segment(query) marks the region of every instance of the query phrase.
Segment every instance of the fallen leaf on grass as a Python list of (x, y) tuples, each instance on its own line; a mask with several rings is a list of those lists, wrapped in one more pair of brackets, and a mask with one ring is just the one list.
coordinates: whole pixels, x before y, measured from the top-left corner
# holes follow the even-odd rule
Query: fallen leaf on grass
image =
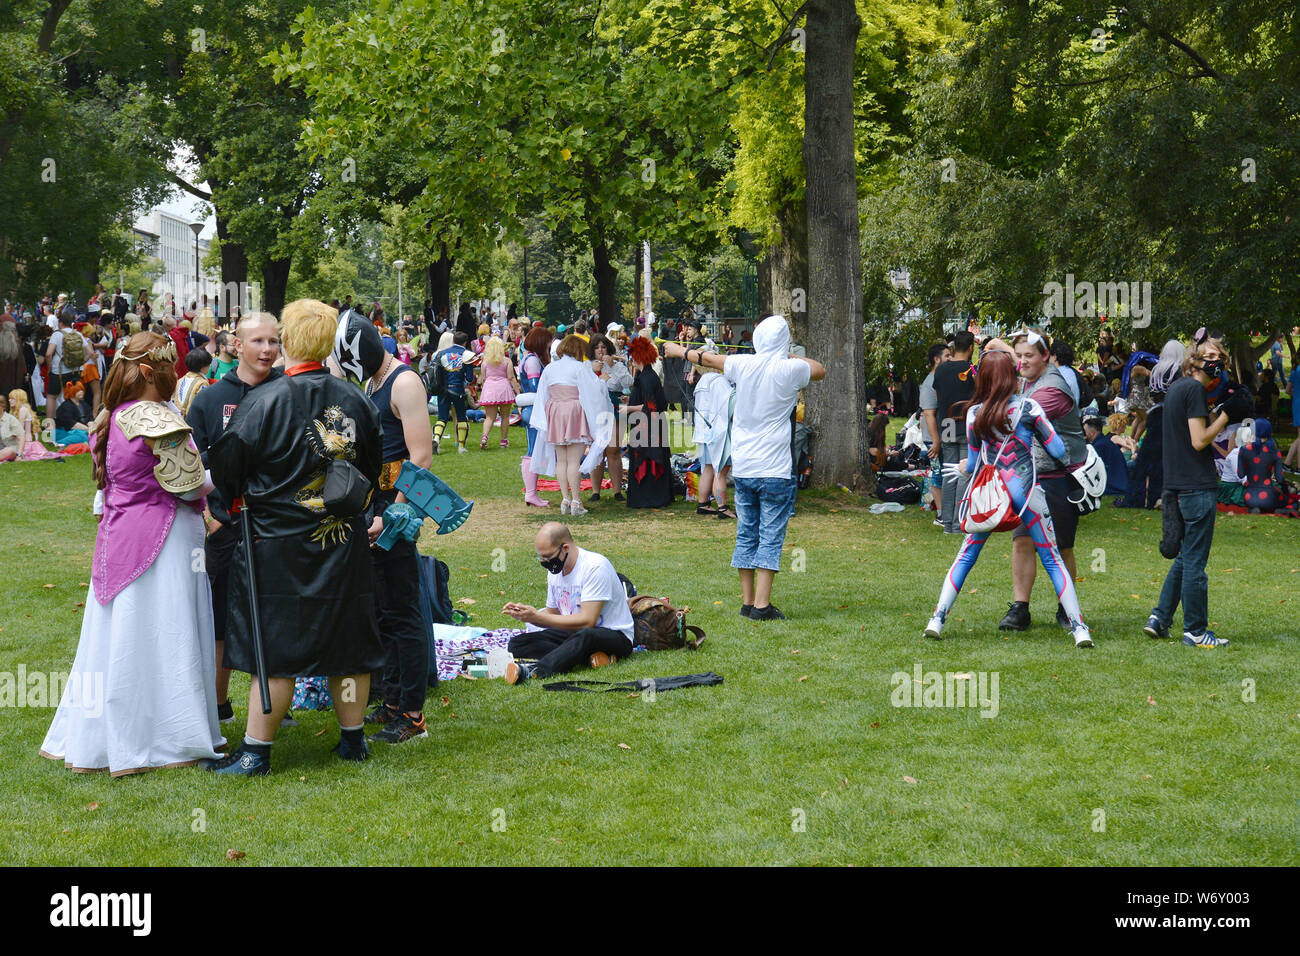
[(41, 586), (45, 589), (52, 589), (57, 585), (49, 583), (48, 583)]
[(1152, 696), (1148, 694), (1147, 703), (1151, 706), (1156, 706), (1156, 702)]
[(797, 655), (801, 653), (801, 649), (793, 649), (789, 651), (790, 656), (791, 655)]
[(1145, 780), (1149, 779), (1152, 779), (1152, 775), (1150, 774), (1143, 774), (1141, 778)]
[(450, 705), (450, 699), (446, 696), (441, 696), (441, 706), (446, 707)]
[(87, 810), (94, 811), (98, 809), (100, 805), (98, 802), (91, 802), (87, 804)]
[(878, 729), (880, 726), (879, 722), (874, 722), (869, 725), (873, 729)]
[(78, 585), (80, 587), (89, 587), (89, 586), (88, 582), (79, 582)]
[(554, 842), (558, 844), (562, 844), (563, 842), (561, 839), (552, 837), (551, 840)]
[(328, 728), (327, 726), (314, 734), (315, 737), (323, 736)]
[(458, 599), (457, 603), (463, 605), (469, 606), (477, 603), (475, 599), (464, 597), (459, 599)]
[(632, 748), (625, 743), (621, 742), (616, 745), (621, 749), (628, 750)]
[(1141, 600), (1140, 595), (1136, 594), (1131, 594), (1131, 598)]
[(806, 674), (798, 678), (798, 682), (804, 682), (809, 679), (809, 675)]
[(712, 603), (716, 606), (720, 606), (723, 605), (724, 601), (715, 601)]
[(909, 784), (916, 784), (917, 780), (910, 776), (904, 775), (902, 779)]
[(228, 849), (225, 854), (227, 861), (236, 861), (245, 858), (246, 853), (242, 851), (238, 851), (234, 849)]
[(972, 673), (959, 673), (952, 676), (955, 681), (964, 681), (972, 679), (973, 675)]

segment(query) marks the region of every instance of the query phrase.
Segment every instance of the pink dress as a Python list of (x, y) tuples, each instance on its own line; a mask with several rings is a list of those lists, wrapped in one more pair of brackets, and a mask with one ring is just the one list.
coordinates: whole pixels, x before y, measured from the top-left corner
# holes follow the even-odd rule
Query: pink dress
[(583, 444), (590, 445), (593, 440), (588, 429), (586, 417), (580, 401), (578, 387), (571, 385), (557, 385), (550, 386), (546, 404), (547, 441), (553, 445)]
[(49, 451), (40, 441), (34, 439), (32, 430), (33, 420), (29, 410), (20, 419), (24, 428), (23, 449), (20, 459), (26, 461), (56, 459), (64, 456), (56, 452)]
[(513, 404), (515, 396), (509, 381), (509, 364), (505, 360), (496, 365), (484, 365), (484, 383), (478, 402), (479, 406), (490, 405), (509, 405)]

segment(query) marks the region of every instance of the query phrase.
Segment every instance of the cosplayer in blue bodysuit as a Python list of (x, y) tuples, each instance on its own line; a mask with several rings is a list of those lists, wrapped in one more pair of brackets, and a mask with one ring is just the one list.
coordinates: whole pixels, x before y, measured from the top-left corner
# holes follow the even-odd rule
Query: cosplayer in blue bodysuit
[[(1079, 642), (1078, 629), (1084, 627), (1075, 589), (1057, 546), (1045, 497), (1036, 482), (1031, 449), (1036, 434), (1049, 455), (1058, 460), (1069, 459), (1067, 449), (1039, 404), (1031, 398), (1014, 395), (1009, 400), (1008, 417), (1016, 423), (1013, 436), (1003, 445), (1004, 434), (994, 442), (984, 442), (977, 438), (974, 428), (975, 417), (982, 405), (972, 405), (967, 412), (968, 455), (965, 470), (973, 475), (981, 461), (995, 464), (1009, 492), (1013, 507), (1029, 531), (1041, 562), (1048, 574)], [(939, 637), (942, 625), (991, 531), (967, 535), (947, 575), (927, 636)]]

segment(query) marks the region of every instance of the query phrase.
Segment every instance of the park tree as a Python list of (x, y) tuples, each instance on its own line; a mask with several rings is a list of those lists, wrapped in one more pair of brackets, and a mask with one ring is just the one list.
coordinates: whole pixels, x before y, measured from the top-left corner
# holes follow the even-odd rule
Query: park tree
[(436, 241), (452, 250), (519, 239), (524, 218), (536, 214), (550, 227), (589, 249), (602, 314), (618, 315), (617, 262), (637, 239), (669, 237), (710, 245), (714, 224), (704, 198), (722, 170), (714, 158), (722, 137), (721, 126), (696, 115), (707, 99), (698, 93), (703, 78), (679, 72), (660, 59), (644, 56), (623, 38), (624, 23), (592, 3), (501, 0), (470, 7), (442, 0), (398, 4), (375, 0), (343, 22), (322, 24), (305, 17), (298, 21), (303, 51), (283, 50), (274, 58), (281, 78), (306, 90), (317, 103), (302, 136), (306, 150), (330, 160), (338, 155), (338, 130), (366, 142), (383, 133), (389, 150), (402, 156), (419, 191), (405, 203)]
[[(1300, 133), (1291, 99), (1300, 77), (1294, 11), (1259, 1), (1224, 5), (1200, 0), (1155, 1), (1118, 7), (1074, 0), (1048, 5), (972, 3), (965, 8), (971, 27), (962, 42), (935, 55), (915, 101), (917, 139), (897, 187), (867, 203), (867, 218), (879, 226), (869, 245), (909, 262), (917, 287), (951, 294), (956, 304), (1013, 322), (1040, 318), (1047, 282), (1151, 284), (1150, 316), (1112, 307), (1107, 318), (1121, 336), (1151, 349), (1169, 334), (1186, 335), (1200, 326), (1222, 327), (1230, 336), (1238, 370), (1248, 382), (1263, 347), (1251, 334), (1290, 331), (1300, 274), (1295, 264), (1300, 199), (1292, 186), (1300, 173)], [(1095, 333), (1100, 317), (1086, 305), (1072, 314), (1050, 316), (1054, 331), (1081, 345)]]

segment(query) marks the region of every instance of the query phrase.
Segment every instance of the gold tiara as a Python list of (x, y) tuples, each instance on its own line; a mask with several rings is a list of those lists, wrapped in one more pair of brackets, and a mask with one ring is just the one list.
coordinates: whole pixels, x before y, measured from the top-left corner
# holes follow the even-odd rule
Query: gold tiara
[(165, 345), (159, 346), (139, 355), (131, 355), (124, 351), (120, 354), (121, 358), (131, 361), (140, 361), (146, 358), (152, 361), (160, 361), (165, 360), (174, 363), (179, 359), (174, 341), (170, 340)]

